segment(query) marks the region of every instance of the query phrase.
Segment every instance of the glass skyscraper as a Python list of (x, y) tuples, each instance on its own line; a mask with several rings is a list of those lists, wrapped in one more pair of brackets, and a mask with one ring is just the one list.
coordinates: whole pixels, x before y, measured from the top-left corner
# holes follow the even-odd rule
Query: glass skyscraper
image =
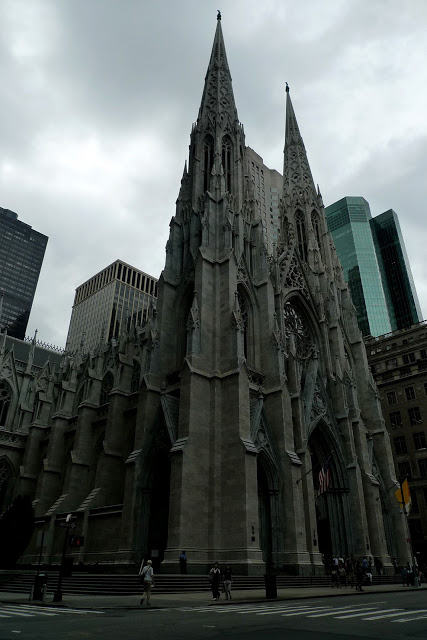
[(325, 208), (327, 223), (335, 244), (338, 256), (342, 265), (345, 278), (349, 285), (354, 305), (356, 309), (359, 327), (363, 335), (379, 336), (421, 321), (422, 317), (400, 228), (395, 212), (390, 210), (372, 219), (368, 202), (363, 197), (346, 197)]
[(328, 227), (332, 235), (344, 273), (344, 277), (348, 283), (356, 310), (359, 327), (364, 336), (369, 335), (378, 336), (392, 331), (381, 275), (370, 224), (371, 214), (368, 202), (363, 197), (346, 197), (325, 208)]
[(86, 352), (95, 347), (102, 341), (107, 342), (113, 337), (117, 338), (120, 334), (132, 326), (143, 325), (147, 318), (150, 301), (156, 301), (158, 280), (121, 261), (117, 260), (81, 285), (76, 290), (66, 347), (69, 352), (73, 352), (81, 348)]
[(387, 306), (393, 330), (405, 328), (421, 321), (422, 315), (409, 262), (398, 219), (396, 213), (391, 209), (371, 219), (371, 226), (377, 255), (382, 257), (380, 262)]
[(10, 336), (20, 339), (24, 339), (29, 317), (46, 248), (48, 237), (36, 231), (29, 225), (18, 220), (18, 215), (12, 211), (0, 207), (0, 328), (7, 331)]

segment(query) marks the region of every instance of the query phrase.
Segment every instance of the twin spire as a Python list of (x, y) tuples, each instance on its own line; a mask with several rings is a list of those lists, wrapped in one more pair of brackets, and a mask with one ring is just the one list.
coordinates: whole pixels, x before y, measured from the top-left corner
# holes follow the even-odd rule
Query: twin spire
[(216, 129), (216, 125), (224, 125), (227, 119), (232, 124), (238, 123), (238, 116), (232, 86), (232, 81), (227, 59), (223, 35), (221, 25), (221, 14), (219, 13), (217, 21), (217, 25), (210, 60), (206, 74), (203, 94), (198, 116), (198, 124), (210, 125), (210, 128)]

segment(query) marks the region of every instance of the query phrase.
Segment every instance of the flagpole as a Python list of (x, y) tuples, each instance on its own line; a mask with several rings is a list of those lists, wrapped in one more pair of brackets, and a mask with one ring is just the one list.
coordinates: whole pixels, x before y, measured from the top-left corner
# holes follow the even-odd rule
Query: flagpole
[[(300, 484), (298, 483), (303, 479), (310, 473), (323, 464), (323, 462), (319, 462), (315, 465), (308, 471), (297, 480), (296, 479), (296, 484)], [(331, 450), (326, 459), (327, 460), (329, 459), (334, 451), (335, 450)]]
[(401, 502), (403, 510), (405, 517), (407, 533), (411, 551), (414, 579), (414, 587), (418, 588), (420, 587), (419, 580), (417, 572), (417, 567), (414, 552), (409, 525), (408, 517), (403, 490), (403, 483), (408, 480), (406, 475), (403, 480), (399, 479), (400, 486)]

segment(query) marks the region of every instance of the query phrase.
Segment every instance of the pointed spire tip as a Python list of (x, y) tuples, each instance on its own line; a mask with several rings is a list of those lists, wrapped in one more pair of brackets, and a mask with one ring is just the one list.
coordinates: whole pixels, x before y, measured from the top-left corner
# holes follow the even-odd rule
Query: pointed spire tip
[(221, 19), (221, 11), (219, 10), (217, 10), (217, 20), (220, 21)]
[(289, 93), (290, 89), (289, 88), (288, 82), (284, 83), (286, 84), (286, 93)]

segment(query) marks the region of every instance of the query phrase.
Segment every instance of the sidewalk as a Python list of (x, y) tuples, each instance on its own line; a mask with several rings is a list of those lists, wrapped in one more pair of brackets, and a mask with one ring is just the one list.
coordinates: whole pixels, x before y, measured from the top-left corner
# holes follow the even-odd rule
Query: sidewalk
[[(232, 591), (232, 601), (226, 601), (223, 595), (219, 601), (213, 603), (210, 590), (202, 593), (164, 594), (156, 594), (154, 586), (151, 597), (151, 609), (156, 609), (227, 605), (262, 602), (273, 602), (298, 599), (303, 599), (357, 595), (363, 598), (366, 594), (377, 593), (411, 592), (414, 588), (394, 585), (390, 585), (366, 587), (362, 594), (350, 588), (310, 587), (278, 589), (278, 597), (273, 600), (267, 600), (265, 596), (265, 590)], [(132, 596), (101, 596), (68, 594), (64, 592), (62, 603), (52, 603), (53, 595), (49, 592), (44, 602), (36, 601), (31, 601), (31, 604), (45, 606), (56, 606), (80, 609), (110, 610), (115, 609), (146, 609), (139, 605), (141, 594), (136, 593)], [(0, 592), (0, 604), (29, 604), (29, 598), (21, 594)]]

